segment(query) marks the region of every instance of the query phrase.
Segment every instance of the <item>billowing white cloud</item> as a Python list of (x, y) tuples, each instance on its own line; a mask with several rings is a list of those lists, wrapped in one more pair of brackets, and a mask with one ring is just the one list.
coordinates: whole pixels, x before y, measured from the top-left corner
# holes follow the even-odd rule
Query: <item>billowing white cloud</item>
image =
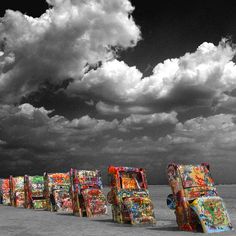
[(204, 43), (199, 46), (195, 52), (191, 53), (186, 53), (183, 57), (172, 59), (168, 59), (163, 62), (156, 65), (151, 76), (142, 78), (142, 73), (135, 67), (130, 67), (122, 61), (113, 60), (105, 63), (99, 68), (89, 71), (82, 79), (70, 84), (68, 91), (73, 94), (77, 94), (86, 93), (99, 98), (103, 103), (99, 103), (97, 107), (99, 111), (106, 113), (106, 108), (104, 104), (115, 104), (112, 109), (115, 114), (123, 110), (119, 106), (122, 104), (132, 104), (136, 106), (142, 106), (157, 103), (168, 103), (174, 106), (189, 106), (202, 104), (210, 106), (220, 97), (226, 92), (233, 91), (236, 87), (236, 67), (233, 58), (235, 54), (235, 49), (224, 38), (217, 47), (211, 43)]
[(37, 89), (39, 85), (47, 80), (54, 84), (60, 84), (64, 79), (72, 78), (73, 80), (65, 90), (68, 96), (85, 98), (85, 102), (92, 101), (96, 104), (97, 111), (103, 115), (112, 115), (147, 114), (175, 109), (182, 107), (191, 107), (195, 105), (202, 105), (217, 108), (221, 105), (229, 104), (229, 110), (235, 105), (234, 98), (230, 92), (236, 89), (236, 68), (233, 59), (235, 52), (234, 47), (224, 39), (217, 45), (205, 42), (199, 46), (195, 52), (186, 54), (179, 58), (168, 59), (156, 65), (151, 76), (146, 77), (134, 66), (130, 67), (125, 62), (116, 60), (114, 55), (117, 48), (125, 49), (136, 45), (140, 37), (140, 30), (130, 15), (134, 8), (128, 0), (94, 1), (70, 0), (48, 0), (47, 2), (53, 6), (37, 19), (18, 12), (8, 10), (2, 20), (0, 26), (0, 40), (1, 44), (0, 63), (0, 102), (5, 103), (18, 101), (22, 97)]
[(136, 85), (141, 81), (142, 73), (138, 71), (136, 67), (130, 67), (122, 61), (114, 60), (105, 63), (99, 68), (95, 70), (92, 70), (85, 75), (82, 79), (70, 84), (68, 88), (68, 93), (77, 93), (79, 94), (85, 92), (93, 94), (96, 96), (101, 97), (110, 101), (125, 102), (133, 101), (133, 97), (137, 90)]
[(140, 31), (130, 15), (134, 8), (128, 0), (89, 0), (85, 1), (81, 0), (47, 0), (52, 7), (37, 19), (23, 14), (17, 11), (7, 10), (5, 16), (1, 18), (0, 29), (0, 101), (9, 102), (18, 101), (21, 97), (37, 89), (39, 84), (47, 80), (52, 83), (56, 84), (67, 78), (80, 79), (87, 69), (87, 64), (94, 64), (100, 61), (104, 61), (114, 58), (115, 51), (114, 47), (124, 48), (135, 46), (140, 37)]

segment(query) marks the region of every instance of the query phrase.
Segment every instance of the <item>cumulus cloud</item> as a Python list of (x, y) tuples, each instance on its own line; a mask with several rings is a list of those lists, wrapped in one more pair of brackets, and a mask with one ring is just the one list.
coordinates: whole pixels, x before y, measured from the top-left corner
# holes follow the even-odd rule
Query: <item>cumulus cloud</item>
[(23, 14), (17, 11), (7, 10), (5, 16), (1, 18), (0, 29), (0, 91), (0, 101), (9, 102), (19, 101), (20, 97), (27, 94), (37, 89), (40, 84), (47, 80), (56, 84), (65, 79), (72, 78), (76, 80), (81, 78), (86, 71), (88, 66), (114, 58), (116, 52), (115, 47), (123, 49), (130, 47), (135, 46), (140, 38), (140, 31), (130, 14), (135, 9), (128, 0), (112, 0), (108, 1), (104, 0), (98, 1), (90, 0), (86, 1), (80, 0), (47, 0), (52, 7), (37, 19)]
[(118, 61), (115, 56), (117, 48), (124, 49), (135, 46), (140, 39), (140, 31), (131, 16), (134, 8), (128, 0), (95, 1), (47, 0), (51, 7), (40, 18), (33, 18), (22, 13), (9, 10), (1, 20), (0, 29), (0, 40), (1, 44), (0, 63), (0, 102), (4, 103), (19, 101), (22, 96), (26, 96), (38, 89), (40, 84), (48, 81), (52, 84), (60, 84), (66, 79), (71, 78), (70, 82), (63, 89), (69, 97), (77, 97), (85, 99), (86, 104), (96, 104), (96, 109), (101, 115), (147, 114), (197, 106), (205, 106), (216, 109), (222, 106), (227, 106), (231, 111), (234, 104), (235, 96), (231, 93), (236, 87), (235, 75), (236, 69), (233, 59), (235, 52), (234, 46), (224, 39), (217, 45), (205, 42), (198, 47), (195, 52), (186, 54), (178, 58), (168, 59), (154, 67), (152, 75), (145, 77), (135, 66), (131, 67), (122, 61)]
[(138, 71), (136, 67), (130, 67), (122, 61), (114, 60), (105, 62), (102, 66), (95, 70), (94, 69), (89, 72), (80, 80), (76, 81), (68, 86), (68, 92), (73, 93), (80, 94), (86, 92), (105, 99), (109, 101), (125, 102), (134, 101), (133, 94), (136, 94), (136, 85), (141, 81), (142, 73)]
[[(188, 107), (200, 105), (204, 105), (209, 107), (227, 92), (233, 91), (236, 87), (236, 67), (233, 58), (235, 54), (234, 46), (230, 44), (227, 40), (223, 39), (217, 47), (211, 43), (204, 43), (199, 46), (195, 52), (186, 54), (180, 58), (168, 59), (163, 62), (156, 65), (151, 76), (143, 78), (142, 73), (135, 67), (130, 67), (122, 61), (113, 60), (105, 63), (100, 67), (90, 71), (80, 80), (70, 84), (68, 91), (73, 94), (89, 93), (101, 100), (104, 103), (99, 103), (97, 107), (99, 111), (106, 113), (107, 111), (105, 104), (115, 104), (111, 112), (117, 113), (122, 112), (121, 105), (145, 106), (153, 110), (162, 106), (177, 107)], [(157, 104), (155, 106), (150, 104)]]

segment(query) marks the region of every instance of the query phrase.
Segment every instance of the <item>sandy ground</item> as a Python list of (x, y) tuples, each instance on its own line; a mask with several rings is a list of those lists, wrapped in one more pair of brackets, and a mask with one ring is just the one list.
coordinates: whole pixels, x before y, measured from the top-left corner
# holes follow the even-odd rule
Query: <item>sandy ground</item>
[[(37, 211), (19, 208), (0, 206), (0, 236), (38, 236), (43, 235), (54, 236), (62, 236), (66, 235), (70, 236), (87, 235), (114, 235), (119, 236), (126, 235), (156, 235), (154, 236), (163, 235), (167, 236), (176, 235), (203, 235), (202, 233), (180, 232), (177, 227), (174, 212), (170, 210), (166, 207), (166, 197), (170, 192), (170, 188), (167, 186), (150, 186), (149, 188), (155, 208), (155, 214), (157, 219), (157, 223), (155, 227), (140, 226), (142, 227), (131, 226), (127, 224), (122, 225), (112, 222), (111, 218), (110, 205), (109, 208), (109, 215), (90, 219), (88, 218), (79, 218), (69, 214), (54, 213), (43, 211)], [(236, 228), (236, 185), (227, 185), (225, 186), (218, 186), (218, 190), (219, 194), (224, 200), (232, 221), (233, 226)], [(236, 235), (236, 230), (230, 232), (211, 234), (212, 235)], [(108, 187), (103, 190), (107, 193)]]

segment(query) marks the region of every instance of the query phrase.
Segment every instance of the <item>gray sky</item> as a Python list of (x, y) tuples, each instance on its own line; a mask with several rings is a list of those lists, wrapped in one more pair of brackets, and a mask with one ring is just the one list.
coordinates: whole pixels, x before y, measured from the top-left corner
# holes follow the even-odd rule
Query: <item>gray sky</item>
[[(133, 7), (128, 0), (91, 1), (73, 0), (48, 0), (36, 11), (29, 11), (35, 7), (28, 5), (19, 8), (15, 5), (7, 6), (3, 11), (0, 27), (0, 146), (1, 176), (29, 174), (39, 174), (45, 171), (66, 171), (72, 167), (80, 169), (101, 169), (104, 177), (109, 164), (142, 167), (146, 167), (149, 183), (166, 183), (166, 167), (169, 162), (186, 163), (194, 163), (209, 162), (212, 167), (213, 176), (218, 183), (235, 183), (236, 115), (236, 67), (234, 61), (235, 51), (232, 22), (236, 20), (232, 11), (236, 6), (227, 6), (231, 11), (226, 17), (218, 14), (222, 6), (214, 5), (198, 5), (190, 12), (191, 6), (180, 4), (178, 10), (175, 5), (160, 5), (156, 16), (152, 6), (132, 1)], [(205, 19), (204, 24), (201, 19), (200, 15)], [(232, 40), (226, 39), (231, 34)]]

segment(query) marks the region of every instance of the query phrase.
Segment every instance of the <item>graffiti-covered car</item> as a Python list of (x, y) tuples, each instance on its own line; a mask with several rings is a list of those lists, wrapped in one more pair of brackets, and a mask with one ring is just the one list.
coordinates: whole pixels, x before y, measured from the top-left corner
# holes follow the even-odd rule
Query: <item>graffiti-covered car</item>
[(44, 175), (45, 187), (45, 196), (47, 200), (47, 210), (61, 212), (73, 212), (72, 205), (72, 201), (70, 193), (71, 184), (70, 181), (70, 176), (69, 172), (65, 173), (46, 173), (45, 171)]
[(73, 169), (71, 172), (72, 191), (73, 207), (73, 211), (74, 215), (91, 217), (94, 216), (102, 215), (107, 213), (107, 204), (105, 196), (102, 191), (102, 181), (100, 171), (96, 170), (77, 170)]
[(167, 199), (167, 204), (171, 209), (175, 210), (175, 213), (178, 226), (180, 230), (189, 231), (200, 231), (206, 233), (211, 233), (232, 230), (231, 222), (223, 201), (218, 195), (212, 176), (211, 178), (209, 164), (205, 163), (198, 165), (181, 165), (172, 163), (168, 165), (167, 171), (169, 183), (173, 194), (169, 195)]
[(10, 192), (9, 179), (0, 179), (0, 188), (1, 204), (8, 206), (6, 205), (10, 205)]
[(24, 178), (25, 177), (21, 176), (16, 177), (10, 176), (9, 180), (10, 190), (10, 197), (11, 205), (17, 207), (24, 207), (25, 201), (24, 183)]
[(153, 204), (150, 198), (146, 179), (146, 175), (144, 169), (140, 168), (126, 167), (117, 167), (111, 166), (107, 169), (110, 177), (110, 182), (111, 190), (108, 194), (107, 198), (109, 203), (112, 204), (112, 216), (114, 221), (120, 223), (130, 223), (133, 225), (146, 224), (150, 224), (152, 225), (156, 223)]
[(25, 175), (24, 179), (25, 197), (25, 208), (42, 209), (46, 209), (46, 199), (44, 195), (44, 177), (42, 176), (31, 176)]

